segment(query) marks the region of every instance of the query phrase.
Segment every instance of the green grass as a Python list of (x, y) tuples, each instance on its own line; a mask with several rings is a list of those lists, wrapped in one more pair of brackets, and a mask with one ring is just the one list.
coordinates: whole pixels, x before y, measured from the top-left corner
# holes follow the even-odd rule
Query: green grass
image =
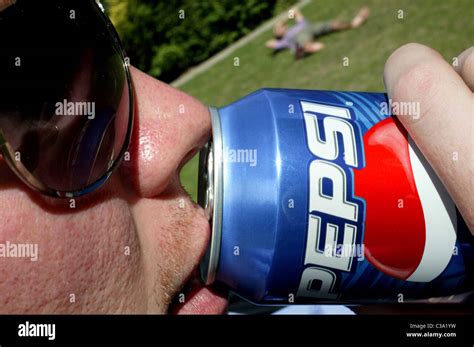
[[(362, 5), (368, 5), (372, 11), (367, 23), (358, 29), (332, 34), (319, 39), (327, 45), (323, 51), (298, 61), (287, 51), (272, 57), (264, 44), (272, 36), (271, 31), (267, 31), (208, 70), (185, 84), (181, 89), (209, 105), (222, 106), (230, 103), (259, 88), (268, 87), (365, 91), (383, 91), (383, 67), (388, 56), (398, 47), (409, 42), (418, 42), (429, 46), (439, 51), (449, 62), (463, 50), (473, 44), (474, 32), (474, 3), (470, 0), (441, 1), (437, 0), (373, 0), (359, 1), (347, 0), (315, 0), (303, 9), (304, 15), (312, 21), (333, 19), (350, 20)], [(196, 157), (182, 170), (181, 179), (188, 192), (195, 198), (196, 190), (197, 159)], [(240, 57), (240, 66), (234, 67), (234, 57)], [(349, 57), (349, 66), (343, 66), (343, 57)], [(399, 10), (403, 11), (404, 20), (398, 18)]]

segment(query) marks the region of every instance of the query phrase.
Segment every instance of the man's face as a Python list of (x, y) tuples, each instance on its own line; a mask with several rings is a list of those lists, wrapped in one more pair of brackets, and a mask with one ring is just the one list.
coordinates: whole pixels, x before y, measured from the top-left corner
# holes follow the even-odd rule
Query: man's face
[[(203, 210), (193, 203), (179, 183), (179, 172), (183, 165), (209, 138), (211, 129), (209, 115), (206, 107), (194, 99), (132, 68), (135, 96), (135, 123), (130, 148), (130, 161), (124, 161), (106, 185), (90, 195), (76, 199), (75, 204), (66, 199), (54, 199), (42, 196), (28, 189), (8, 168), (0, 156), (0, 244), (38, 244), (38, 259), (0, 256), (0, 313), (121, 313), (134, 312), (164, 313), (170, 311), (178, 313), (221, 313), (225, 309), (226, 300), (194, 280), (190, 281), (192, 289), (183, 290), (183, 286), (196, 275), (196, 268), (210, 238), (210, 228)], [(170, 305), (175, 297), (178, 304)]]
[(281, 24), (274, 26), (273, 32), (276, 39), (281, 39), (285, 35), (286, 31), (287, 30), (286, 25)]

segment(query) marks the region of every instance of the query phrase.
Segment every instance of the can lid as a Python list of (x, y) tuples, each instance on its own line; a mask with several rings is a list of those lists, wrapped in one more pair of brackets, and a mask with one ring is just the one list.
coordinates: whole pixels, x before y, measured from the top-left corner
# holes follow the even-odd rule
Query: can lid
[(221, 242), (222, 224), (222, 188), (222, 181), (223, 177), (222, 168), (222, 142), (220, 121), (217, 109), (210, 107), (210, 111), (212, 123), (212, 140), (200, 151), (199, 168), (198, 197), (198, 202), (205, 210), (211, 223), (211, 240), (204, 257), (201, 262), (200, 269), (202, 279), (207, 286), (214, 282), (218, 265)]

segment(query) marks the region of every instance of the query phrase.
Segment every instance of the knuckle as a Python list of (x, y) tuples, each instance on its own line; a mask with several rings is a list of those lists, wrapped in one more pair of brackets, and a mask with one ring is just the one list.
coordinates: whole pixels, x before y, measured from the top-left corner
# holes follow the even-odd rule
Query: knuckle
[(418, 122), (431, 112), (431, 106), (438, 97), (439, 91), (439, 77), (437, 73), (437, 65), (433, 60), (425, 59), (413, 64), (403, 71), (396, 82), (393, 91), (393, 100), (399, 102), (411, 102), (419, 105), (420, 113), (416, 115), (408, 114), (399, 114), (399, 116), (412, 116), (413, 120)]
[(412, 55), (415, 52), (419, 52), (427, 50), (429, 50), (429, 48), (421, 44), (413, 42), (402, 45), (398, 48), (391, 54), (387, 60), (387, 64), (389, 65), (398, 60), (403, 59), (408, 55)]
[(472, 76), (473, 79), (474, 77), (474, 47), (471, 47), (468, 51), (468, 53), (466, 57), (462, 67), (462, 75), (465, 76)]

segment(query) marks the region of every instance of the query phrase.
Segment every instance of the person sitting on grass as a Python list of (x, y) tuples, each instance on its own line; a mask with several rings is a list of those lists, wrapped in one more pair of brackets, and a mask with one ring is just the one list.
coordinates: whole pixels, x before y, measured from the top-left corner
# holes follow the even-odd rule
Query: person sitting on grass
[(362, 7), (350, 23), (336, 20), (312, 23), (307, 20), (297, 8), (290, 10), (291, 16), (295, 20), (296, 24), (289, 28), (287, 23), (290, 18), (290, 15), (284, 20), (279, 22), (274, 26), (273, 31), (275, 38), (266, 42), (267, 47), (273, 49), (273, 52), (276, 53), (285, 49), (289, 49), (294, 54), (296, 59), (302, 58), (305, 55), (317, 52), (323, 49), (326, 46), (321, 42), (315, 40), (324, 35), (335, 32), (350, 29), (354, 29), (360, 27), (367, 19), (370, 12), (368, 7)]

